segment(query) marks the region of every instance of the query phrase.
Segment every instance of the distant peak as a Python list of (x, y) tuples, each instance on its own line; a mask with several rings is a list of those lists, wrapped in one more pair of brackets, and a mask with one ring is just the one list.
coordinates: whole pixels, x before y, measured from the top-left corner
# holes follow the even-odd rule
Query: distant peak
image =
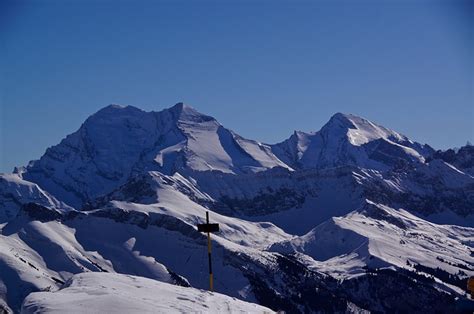
[(383, 138), (384, 139), (389, 139), (397, 141), (407, 141), (408, 139), (402, 135), (396, 132), (379, 125), (357, 115), (340, 113), (336, 113), (331, 118), (322, 128), (320, 132), (335, 134), (347, 137), (352, 144), (358, 146), (366, 143), (370, 141)]

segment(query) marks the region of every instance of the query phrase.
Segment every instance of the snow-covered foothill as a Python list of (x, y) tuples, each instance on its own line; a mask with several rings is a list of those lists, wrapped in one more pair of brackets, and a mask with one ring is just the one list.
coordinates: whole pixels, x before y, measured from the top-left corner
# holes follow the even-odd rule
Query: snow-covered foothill
[[(395, 209), (367, 200), (364, 206), (342, 217), (335, 217), (321, 224), (303, 236), (287, 241), (273, 245), (271, 250), (287, 253), (298, 252), (312, 257), (315, 261), (312, 265), (322, 272), (345, 278), (364, 273), (364, 265), (372, 268), (393, 266), (401, 268), (413, 269), (411, 265), (418, 264), (435, 269), (438, 268), (451, 274), (464, 273), (464, 276), (474, 276), (472, 249), (474, 244), (474, 228), (463, 227), (452, 225), (438, 225), (421, 219), (402, 209)], [(341, 266), (345, 271), (340, 271)]]

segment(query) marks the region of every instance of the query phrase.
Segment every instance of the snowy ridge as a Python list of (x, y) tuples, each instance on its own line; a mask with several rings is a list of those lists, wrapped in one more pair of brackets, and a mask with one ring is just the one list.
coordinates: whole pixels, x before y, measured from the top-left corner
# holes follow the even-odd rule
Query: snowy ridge
[(215, 170), (227, 173), (251, 172), (265, 170), (276, 166), (287, 167), (286, 165), (273, 155), (269, 147), (258, 142), (245, 139), (231, 131), (226, 129), (214, 119), (206, 116), (203, 117), (190, 107), (180, 104), (181, 112), (180, 118), (178, 125), (181, 131), (185, 134), (187, 139), (186, 148), (189, 152), (187, 155), (187, 164), (190, 169), (200, 171)]
[(177, 172), (172, 175), (166, 175), (156, 171), (148, 171), (131, 177), (126, 183), (107, 195), (98, 198), (92, 203), (86, 204), (85, 208), (97, 208), (112, 200), (126, 201), (145, 204), (159, 203), (161, 190), (171, 187), (190, 198), (197, 203), (206, 203), (214, 201), (209, 195), (200, 191), (196, 186), (195, 182), (190, 178), (186, 178)]
[(113, 211), (143, 213), (149, 220), (153, 216), (168, 216), (174, 220), (178, 220), (195, 230), (197, 223), (204, 223), (206, 211), (210, 212), (211, 219), (220, 225), (220, 231), (216, 238), (222, 238), (235, 243), (256, 249), (265, 248), (274, 243), (292, 237), (281, 229), (270, 223), (262, 222), (252, 222), (238, 218), (230, 217), (211, 211), (204, 206), (214, 201), (210, 196), (202, 192), (189, 180), (177, 173), (171, 176), (164, 175), (158, 172), (150, 172), (132, 180), (132, 182), (123, 186), (98, 202), (104, 206), (93, 213)]

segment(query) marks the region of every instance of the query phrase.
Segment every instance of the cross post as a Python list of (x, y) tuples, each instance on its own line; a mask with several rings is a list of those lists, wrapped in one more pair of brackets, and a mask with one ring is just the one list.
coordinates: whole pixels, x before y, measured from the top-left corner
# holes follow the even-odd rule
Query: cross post
[(211, 251), (212, 253), (211, 246), (211, 238), (210, 234), (214, 232), (218, 232), (219, 230), (219, 224), (210, 224), (209, 221), (209, 213), (210, 212), (206, 211), (206, 223), (204, 224), (199, 224), (197, 225), (199, 233), (200, 232), (207, 233), (207, 241), (208, 253), (209, 275), (209, 281), (210, 291), (213, 291), (213, 275), (212, 266)]

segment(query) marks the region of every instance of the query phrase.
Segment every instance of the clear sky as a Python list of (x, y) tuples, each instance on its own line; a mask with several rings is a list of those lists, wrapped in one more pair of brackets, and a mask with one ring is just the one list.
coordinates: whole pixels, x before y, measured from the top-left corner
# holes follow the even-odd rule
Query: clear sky
[(154, 1), (2, 0), (0, 6), (0, 172), (10, 172), (15, 165), (25, 165), (29, 160), (39, 158), (47, 147), (58, 143), (65, 135), (75, 131), (90, 114), (111, 103), (128, 104), (147, 110), (160, 110), (182, 101), (216, 118), (225, 126), (246, 137), (269, 143), (278, 142), (290, 136), (293, 130), (316, 131), (336, 112), (354, 113), (396, 130), (417, 141), (441, 148), (460, 146), (474, 139), (473, 55), (474, 1), (449, 0), (307, 1)]

